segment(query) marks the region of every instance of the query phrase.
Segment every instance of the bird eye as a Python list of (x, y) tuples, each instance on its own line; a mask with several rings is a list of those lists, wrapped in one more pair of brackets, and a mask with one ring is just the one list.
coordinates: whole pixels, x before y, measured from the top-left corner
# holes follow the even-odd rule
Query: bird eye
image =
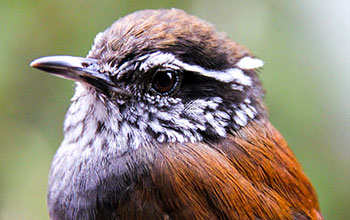
[(168, 94), (174, 89), (176, 84), (177, 84), (177, 76), (176, 72), (167, 70), (165, 71), (157, 71), (154, 76), (152, 80), (152, 86), (155, 91), (164, 95), (164, 94)]

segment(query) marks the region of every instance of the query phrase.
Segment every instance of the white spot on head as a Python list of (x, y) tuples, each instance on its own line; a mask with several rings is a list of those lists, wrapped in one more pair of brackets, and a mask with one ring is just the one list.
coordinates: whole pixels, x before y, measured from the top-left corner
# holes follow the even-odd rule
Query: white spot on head
[(245, 113), (246, 112), (244, 112), (241, 110), (236, 110), (236, 116), (234, 118), (237, 124), (242, 125), (240, 126), (245, 126), (247, 123), (248, 119)]
[(246, 113), (249, 117), (253, 119), (255, 116), (254, 112), (252, 110), (248, 108), (247, 107), (245, 104), (241, 104), (240, 106), (243, 112), (245, 112), (245, 115)]
[(157, 121), (153, 121), (149, 123), (150, 128), (156, 133), (162, 133), (164, 132), (164, 128), (159, 124), (158, 119)]
[(243, 57), (236, 65), (236, 66), (242, 69), (246, 69), (246, 70), (259, 68), (263, 66), (264, 64), (265, 63), (261, 60), (256, 58), (248, 57)]
[(243, 91), (243, 87), (244, 88), (242, 85), (232, 84), (231, 87), (233, 90)]
[(159, 143), (163, 143), (165, 140), (165, 136), (166, 135), (162, 134), (158, 136), (160, 137), (157, 138), (157, 140)]

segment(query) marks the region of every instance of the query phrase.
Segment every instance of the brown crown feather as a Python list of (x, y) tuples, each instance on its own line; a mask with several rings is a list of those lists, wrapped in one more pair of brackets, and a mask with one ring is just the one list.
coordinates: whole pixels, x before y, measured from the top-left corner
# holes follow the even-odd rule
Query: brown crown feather
[(100, 41), (95, 44), (96, 48), (89, 57), (100, 59), (102, 63), (111, 62), (118, 65), (123, 61), (155, 51), (161, 51), (170, 52), (176, 55), (183, 61), (209, 68), (219, 68), (223, 69), (231, 67), (241, 58), (245, 56), (251, 56), (249, 50), (242, 46), (227, 38), (224, 33), (217, 32), (213, 26), (205, 21), (190, 15), (179, 9), (163, 9), (159, 10), (145, 10), (136, 12), (126, 16), (118, 20), (109, 28), (104, 33)]

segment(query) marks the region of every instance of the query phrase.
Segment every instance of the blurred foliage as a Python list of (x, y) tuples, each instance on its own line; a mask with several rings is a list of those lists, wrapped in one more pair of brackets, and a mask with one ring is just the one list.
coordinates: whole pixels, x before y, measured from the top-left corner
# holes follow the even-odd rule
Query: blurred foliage
[(267, 63), (260, 74), (266, 90), (266, 101), (270, 111), (271, 121), (284, 135), (317, 190), (322, 211), (326, 219), (350, 219), (349, 159), (350, 155), (349, 143), (350, 105), (349, 94), (350, 52), (350, 3), (346, 0), (328, 0), (282, 1), (273, 0), (257, 1), (219, 0), (175, 1), (165, 0), (141, 1), (104, 1), (78, 0), (74, 1), (14, 0), (10, 1), (2, 0), (0, 4), (0, 206), (0, 219), (48, 219), (46, 204), (47, 178), (51, 159), (62, 139), (61, 126), (73, 92), (73, 82), (53, 77), (28, 67), (29, 62), (38, 57), (47, 55), (64, 54), (84, 56), (88, 51), (96, 34), (103, 30), (119, 17), (140, 9), (177, 7), (211, 22), (221, 31), (225, 31), (230, 38), (245, 45)]

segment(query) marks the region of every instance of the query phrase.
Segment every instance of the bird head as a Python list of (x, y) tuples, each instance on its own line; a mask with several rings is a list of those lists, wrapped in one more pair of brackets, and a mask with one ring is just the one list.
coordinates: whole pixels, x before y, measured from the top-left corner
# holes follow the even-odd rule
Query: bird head
[[(123, 132), (124, 136), (132, 138), (139, 137), (140, 141), (177, 142), (215, 141), (245, 126), (251, 121), (266, 117), (265, 109), (262, 103), (263, 93), (261, 84), (255, 71), (264, 64), (261, 60), (255, 57), (244, 47), (230, 40), (222, 33), (217, 32), (214, 27), (206, 22), (177, 9), (168, 10), (145, 10), (134, 13), (118, 20), (110, 27), (96, 36), (94, 43), (86, 58), (67, 56), (53, 56), (40, 58), (33, 61), (31, 66), (48, 72), (61, 77), (77, 81), (76, 93), (72, 101), (80, 104), (68, 113), (67, 117), (75, 111), (94, 106), (95, 113), (87, 110), (81, 114), (97, 114), (96, 118), (104, 116), (104, 124), (99, 128), (118, 126), (112, 131), (117, 132)], [(116, 121), (116, 125), (107, 125), (107, 121)], [(90, 99), (80, 97), (90, 96)]]

